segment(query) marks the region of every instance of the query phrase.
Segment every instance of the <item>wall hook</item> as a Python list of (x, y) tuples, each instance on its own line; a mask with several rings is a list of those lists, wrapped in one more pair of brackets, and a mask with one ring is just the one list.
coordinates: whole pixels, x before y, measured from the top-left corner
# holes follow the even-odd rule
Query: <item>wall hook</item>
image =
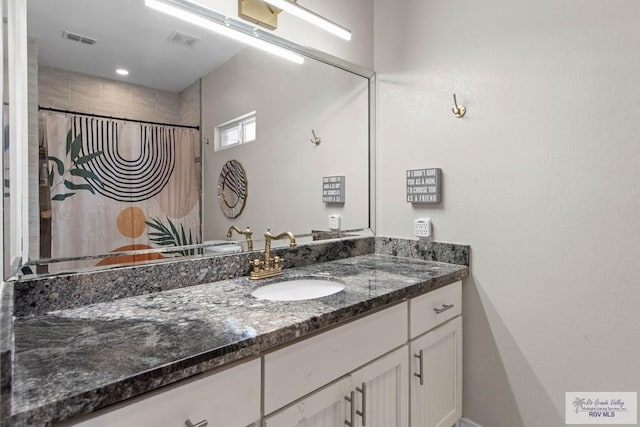
[(321, 142), (321, 138), (316, 135), (315, 130), (312, 129), (312, 133), (313, 137), (310, 141), (317, 146), (318, 144), (319, 146)]
[(463, 105), (458, 106), (456, 96), (454, 92), (453, 97), (455, 107), (451, 109), (453, 113), (457, 118), (462, 118), (465, 114), (466, 113), (466, 109)]

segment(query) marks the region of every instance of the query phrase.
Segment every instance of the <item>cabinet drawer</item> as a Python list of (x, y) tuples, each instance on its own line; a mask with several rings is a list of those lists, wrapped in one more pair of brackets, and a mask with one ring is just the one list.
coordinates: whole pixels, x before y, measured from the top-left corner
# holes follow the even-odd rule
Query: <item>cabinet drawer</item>
[(340, 377), (389, 351), (404, 344), (408, 338), (407, 303), (403, 303), (390, 308), (268, 354), (264, 356), (264, 393), (265, 414), (268, 414)]
[(244, 427), (258, 421), (260, 417), (260, 360), (257, 359), (223, 371), (205, 376), (169, 387), (170, 389), (144, 395), (127, 402), (85, 417), (73, 419), (58, 426), (106, 427), (118, 426), (123, 427), (169, 427), (184, 426), (187, 418), (194, 424), (207, 419), (209, 427)]
[(264, 422), (265, 427), (320, 426), (324, 427), (333, 426), (343, 426), (346, 418), (346, 403), (345, 396), (348, 396), (351, 386), (351, 378), (346, 377), (341, 380), (330, 385), (306, 397), (302, 400), (266, 418)]
[(433, 328), (461, 314), (461, 282), (459, 281), (410, 300), (410, 336), (412, 339)]

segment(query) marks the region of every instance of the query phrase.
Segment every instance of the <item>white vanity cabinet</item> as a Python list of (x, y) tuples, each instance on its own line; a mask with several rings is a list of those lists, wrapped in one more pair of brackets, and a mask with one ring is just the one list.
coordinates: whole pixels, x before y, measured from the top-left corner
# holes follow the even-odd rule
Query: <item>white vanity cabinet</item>
[[(264, 356), (265, 427), (363, 426), (382, 427), (392, 426), (408, 427), (408, 348), (406, 344), (408, 333), (408, 308), (405, 302), (268, 354)], [(273, 412), (304, 396), (301, 400), (279, 412)]]
[[(369, 427), (450, 427), (461, 417), (462, 387), (462, 352), (461, 282), (456, 282), (403, 303), (265, 355), (264, 371), (265, 427), (336, 427), (340, 426)], [(294, 404), (284, 406), (297, 399)]]
[(344, 399), (348, 394), (351, 387), (351, 378), (345, 377), (320, 390), (315, 392), (293, 405), (277, 413), (266, 418), (264, 422), (264, 427), (340, 427), (344, 426), (348, 402)]
[(394, 306), (282, 348), (264, 356), (264, 413), (267, 415), (340, 378), (353, 372), (360, 367), (389, 352), (406, 344), (408, 333), (408, 304), (404, 302)]
[(255, 359), (225, 370), (186, 381), (159, 391), (150, 393), (89, 416), (76, 418), (58, 426), (109, 427), (185, 427), (188, 422), (195, 426), (202, 426), (206, 420), (208, 427), (244, 427), (260, 421), (260, 359)]
[(410, 344), (411, 362), (411, 427), (450, 427), (462, 416), (462, 329), (461, 304), (461, 281), (416, 298), (410, 301), (411, 325), (411, 340)]
[(389, 354), (368, 364), (349, 375), (309, 395), (300, 401), (266, 418), (264, 427), (342, 427), (346, 425), (356, 427), (408, 427), (408, 349), (406, 345)]
[[(355, 426), (362, 427), (385, 427), (389, 426), (408, 427), (409, 390), (408, 383), (408, 348), (406, 345), (392, 353), (367, 365), (350, 375), (352, 382), (351, 391), (355, 400)], [(347, 420), (351, 419), (351, 406), (347, 404)]]

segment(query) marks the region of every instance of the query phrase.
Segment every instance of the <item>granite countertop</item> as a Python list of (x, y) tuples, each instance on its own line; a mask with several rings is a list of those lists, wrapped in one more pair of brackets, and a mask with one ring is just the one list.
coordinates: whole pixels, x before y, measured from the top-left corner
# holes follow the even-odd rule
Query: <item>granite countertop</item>
[[(458, 265), (376, 254), (371, 254), (334, 261), (287, 269), (282, 278), (252, 281), (245, 277), (133, 297), (76, 308), (56, 311), (33, 317), (17, 318), (14, 325), (15, 343), (11, 425), (45, 425), (92, 411), (224, 364), (259, 354), (269, 349), (368, 312), (435, 289), (467, 276), (469, 267)], [(346, 285), (345, 290), (335, 295), (307, 301), (273, 302), (254, 299), (250, 294), (255, 288), (275, 281), (308, 276), (337, 279)]]

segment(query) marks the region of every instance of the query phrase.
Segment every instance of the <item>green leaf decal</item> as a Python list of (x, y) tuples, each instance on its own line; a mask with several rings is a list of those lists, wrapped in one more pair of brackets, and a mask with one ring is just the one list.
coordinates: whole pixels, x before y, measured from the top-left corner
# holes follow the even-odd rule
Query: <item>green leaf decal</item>
[(67, 134), (66, 141), (66, 155), (69, 155), (70, 149), (71, 151), (72, 139), (72, 133), (70, 129)]
[(188, 244), (188, 242), (186, 237), (184, 228), (182, 224), (180, 225), (181, 231), (181, 235), (182, 239), (181, 241), (185, 243), (183, 244)]
[[(159, 246), (165, 247), (172, 246), (184, 246), (193, 244), (193, 235), (191, 230), (189, 230), (189, 237), (187, 240), (185, 228), (181, 223), (180, 226), (180, 233), (175, 224), (166, 216), (166, 221), (168, 225), (163, 224), (159, 218), (150, 218), (150, 220), (145, 222), (153, 231), (148, 232), (148, 236), (150, 241)], [(195, 250), (191, 249), (186, 249), (184, 250), (177, 250), (169, 253), (179, 254), (184, 256), (189, 255), (195, 255)]]
[(58, 173), (60, 176), (64, 175), (64, 164), (61, 160), (54, 156), (49, 155), (48, 158), (49, 160), (54, 162), (56, 164)]
[(59, 194), (55, 195), (52, 199), (54, 201), (63, 201), (67, 198), (72, 196), (76, 193), (65, 193), (63, 194)]
[(98, 151), (85, 156), (81, 157), (76, 160), (75, 163), (76, 166), (83, 164), (92, 160), (98, 157), (103, 154), (103, 151)]
[[(167, 220), (172, 231), (172, 235), (173, 235), (176, 241), (176, 242), (180, 242), (180, 237), (176, 228), (172, 221), (167, 218)], [(175, 245), (178, 246), (178, 244)]]
[(102, 183), (98, 176), (94, 173), (92, 171), (76, 168), (77, 169), (72, 169), (69, 171), (71, 175), (81, 177), (87, 179), (91, 179), (102, 185)]
[(65, 187), (71, 190), (87, 190), (91, 192), (93, 194), (95, 194), (95, 191), (91, 185), (87, 184), (76, 184), (70, 181), (66, 180), (64, 182)]
[(73, 162), (75, 163), (78, 157), (82, 147), (82, 138), (81, 134), (78, 134), (71, 144), (71, 147), (70, 156)]
[[(78, 134), (74, 138), (70, 129), (66, 136), (66, 147), (67, 163), (73, 165), (70, 169), (66, 170), (63, 160), (55, 156), (48, 155), (48, 159), (56, 165), (48, 171), (47, 180), (53, 195), (52, 200), (62, 201), (76, 194), (75, 192), (67, 193), (55, 194), (63, 184), (67, 190), (77, 190), (89, 191), (95, 195), (95, 185), (103, 185), (102, 181), (94, 172), (84, 169), (80, 166), (102, 155), (104, 151), (99, 151), (80, 157), (82, 149), (82, 135)], [(84, 179), (85, 183), (75, 183), (69, 180), (69, 175)], [(56, 178), (56, 173), (60, 176)]]

